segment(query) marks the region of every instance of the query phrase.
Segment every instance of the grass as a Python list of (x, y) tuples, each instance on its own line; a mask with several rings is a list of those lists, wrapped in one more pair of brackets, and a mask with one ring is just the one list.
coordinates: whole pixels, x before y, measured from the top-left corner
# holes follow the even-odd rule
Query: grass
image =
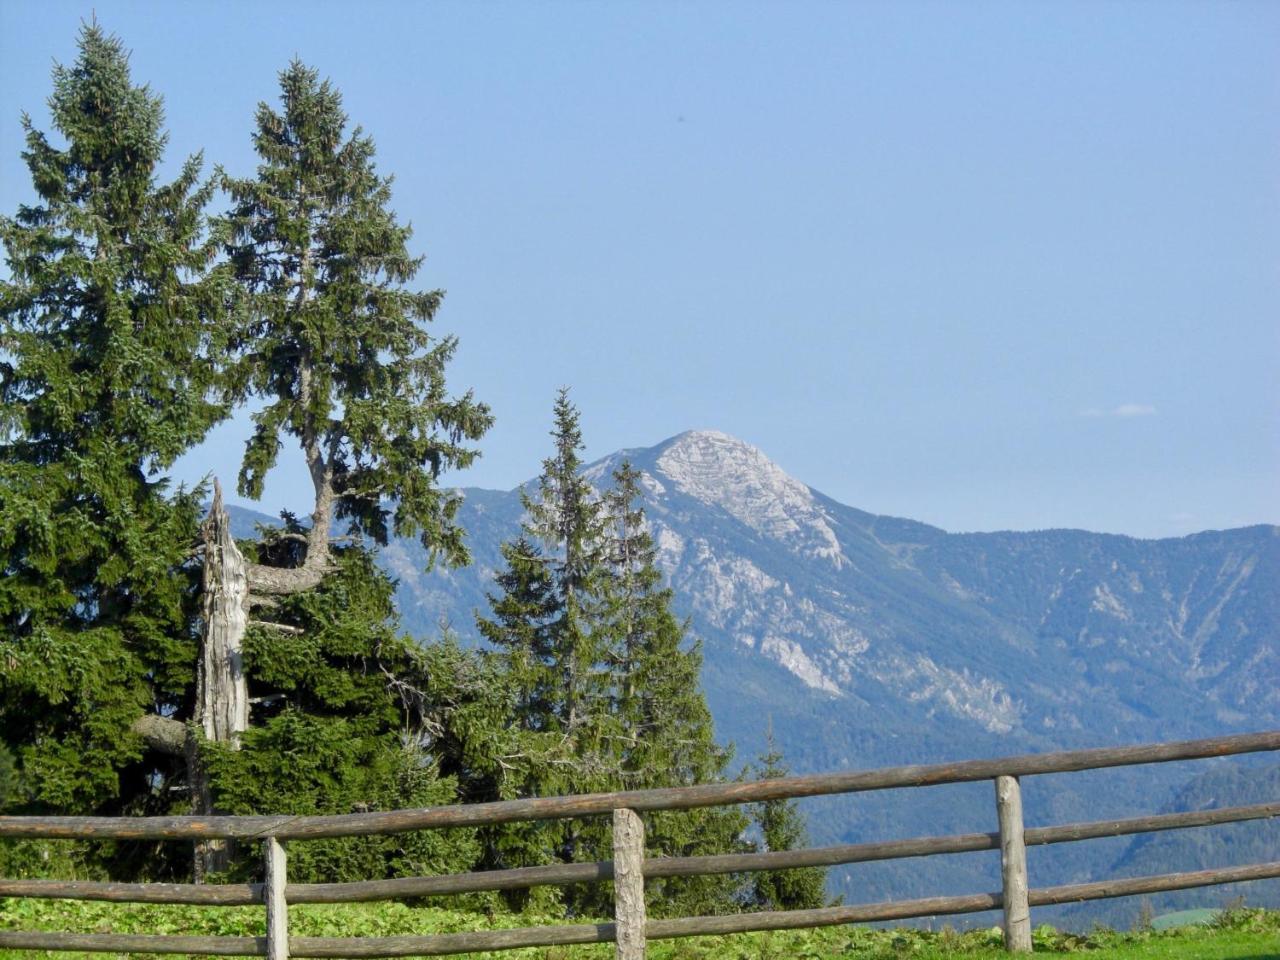
[[(926, 932), (905, 927), (885, 930), (860, 927), (836, 927), (827, 929), (749, 934), (650, 943), (651, 960), (944, 960), (950, 958), (989, 960), (1006, 957), (998, 930)], [(1236, 908), (1200, 925), (1131, 933), (1097, 930), (1087, 935), (1064, 934), (1044, 925), (1034, 930), (1036, 953), (1075, 953), (1096, 960), (1280, 960), (1280, 912)], [(262, 936), (262, 907), (206, 908), (0, 899), (0, 930), (53, 930), (92, 932)], [(557, 923), (552, 917), (498, 915), (491, 918), (472, 913), (386, 903), (373, 905), (291, 906), (290, 927), (292, 934), (311, 936), (381, 936), (436, 933)], [(532, 948), (482, 956), (518, 960), (606, 960), (614, 954), (611, 944), (586, 947)], [(42, 957), (100, 957), (104, 954), (60, 954), (0, 950), (0, 960)]]

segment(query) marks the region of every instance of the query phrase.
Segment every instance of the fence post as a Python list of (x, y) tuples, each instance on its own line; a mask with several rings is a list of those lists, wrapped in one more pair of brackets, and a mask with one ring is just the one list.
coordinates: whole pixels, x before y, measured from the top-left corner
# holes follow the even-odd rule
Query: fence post
[(287, 908), (285, 893), (287, 867), (285, 849), (275, 837), (267, 837), (264, 841), (265, 880), (264, 893), (266, 913), (267, 960), (289, 960), (289, 942)]
[(1018, 778), (1010, 776), (997, 776), (995, 782), (1000, 841), (1002, 892), (1005, 944), (1008, 952), (1028, 952), (1032, 951), (1031, 928), (1028, 898), (1028, 883), (1021, 792)]
[(616, 960), (644, 960), (646, 953), (646, 913), (643, 868), (644, 852), (644, 826), (639, 816), (630, 809), (613, 810), (613, 853), (616, 933)]

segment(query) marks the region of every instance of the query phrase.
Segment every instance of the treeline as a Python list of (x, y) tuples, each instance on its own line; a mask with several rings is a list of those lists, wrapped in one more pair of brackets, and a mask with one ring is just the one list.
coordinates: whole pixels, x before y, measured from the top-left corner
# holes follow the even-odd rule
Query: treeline
[[(0, 222), (9, 271), (0, 294), (0, 811), (45, 814), (332, 813), (715, 781), (729, 776), (730, 752), (717, 745), (699, 683), (701, 656), (672, 612), (644, 521), (639, 475), (625, 464), (600, 491), (581, 478), (579, 415), (563, 390), (555, 402), (551, 452), (478, 624), (491, 649), (467, 651), (447, 637), (421, 645), (399, 631), (390, 583), (370, 552), (393, 536), (417, 536), (433, 558), (449, 566), (468, 562), (456, 495), (437, 483), (443, 471), (467, 467), (493, 416), (470, 392), (452, 393), (444, 377), (456, 341), (427, 333), (442, 294), (410, 287), (421, 263), (390, 207), (390, 179), (377, 173), (372, 140), (348, 124), (338, 91), (299, 61), (283, 70), (278, 105), (260, 104), (254, 122), (257, 174), (240, 179), (190, 157), (171, 183), (157, 180), (165, 143), (161, 99), (132, 81), (123, 45), (93, 23), (82, 30), (76, 63), (54, 68), (50, 106), (57, 144), (25, 117), (25, 158), (36, 200)], [(361, 879), (609, 858), (607, 823), (584, 820), (294, 844), (289, 871), (296, 881)], [(218, 489), (173, 487), (166, 472), (220, 423), (248, 409), (254, 426), (236, 477), (239, 494), (256, 499), (284, 449), (304, 457), (314, 487), (314, 510), (246, 541), (231, 540)], [(255, 869), (224, 846), (11, 843), (0, 850), (0, 873), (204, 880)], [(803, 843), (803, 826), (786, 803), (647, 817), (651, 855), (688, 855)], [(658, 912), (808, 906), (822, 902), (822, 873), (798, 870), (785, 875), (668, 880), (650, 885)], [(596, 887), (514, 895), (559, 899), (569, 913), (600, 912), (607, 892)], [(781, 775), (780, 757), (770, 754), (758, 771)]]

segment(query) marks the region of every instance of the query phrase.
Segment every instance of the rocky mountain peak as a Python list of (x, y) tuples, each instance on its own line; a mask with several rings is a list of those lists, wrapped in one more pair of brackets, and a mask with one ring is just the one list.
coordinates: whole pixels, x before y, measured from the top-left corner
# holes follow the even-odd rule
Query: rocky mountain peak
[(840, 545), (824, 510), (809, 487), (787, 474), (758, 448), (725, 433), (710, 429), (685, 432), (658, 446), (653, 464), (658, 480), (703, 503), (719, 507), (755, 531), (804, 555), (828, 558), (839, 567), (843, 561)]

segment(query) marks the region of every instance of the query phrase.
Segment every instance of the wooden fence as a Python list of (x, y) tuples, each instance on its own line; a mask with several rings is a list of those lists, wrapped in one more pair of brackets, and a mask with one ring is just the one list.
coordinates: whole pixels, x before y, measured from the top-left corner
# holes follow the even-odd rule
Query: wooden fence
[[(382, 957), (442, 955), (523, 947), (614, 942), (619, 960), (643, 959), (646, 940), (831, 925), (1003, 910), (1006, 947), (1015, 952), (1031, 950), (1030, 907), (1280, 877), (1280, 862), (1041, 888), (1028, 888), (1025, 846), (1271, 818), (1280, 815), (1280, 803), (1023, 829), (1020, 777), (1280, 750), (1280, 731), (1191, 741), (1075, 751), (746, 782), (330, 816), (239, 816), (119, 818), (73, 817), (0, 817), (0, 838), (92, 839), (235, 840), (261, 842), (265, 866), (264, 884), (215, 885), (0, 879), (0, 897), (16, 897), (216, 905), (265, 904), (265, 938), (0, 931), (0, 948), (46, 950), (288, 957)], [(642, 813), (981, 780), (994, 781), (998, 831), (763, 853), (645, 859)], [(347, 883), (288, 884), (283, 842), (600, 815), (612, 815), (614, 859), (610, 861)], [(995, 849), (1001, 852), (1002, 890), (997, 892), (815, 909), (645, 920), (644, 878), (694, 876), (821, 866)], [(288, 936), (287, 904), (368, 901), (611, 880), (615, 888), (615, 922), (415, 936), (344, 938)]]

